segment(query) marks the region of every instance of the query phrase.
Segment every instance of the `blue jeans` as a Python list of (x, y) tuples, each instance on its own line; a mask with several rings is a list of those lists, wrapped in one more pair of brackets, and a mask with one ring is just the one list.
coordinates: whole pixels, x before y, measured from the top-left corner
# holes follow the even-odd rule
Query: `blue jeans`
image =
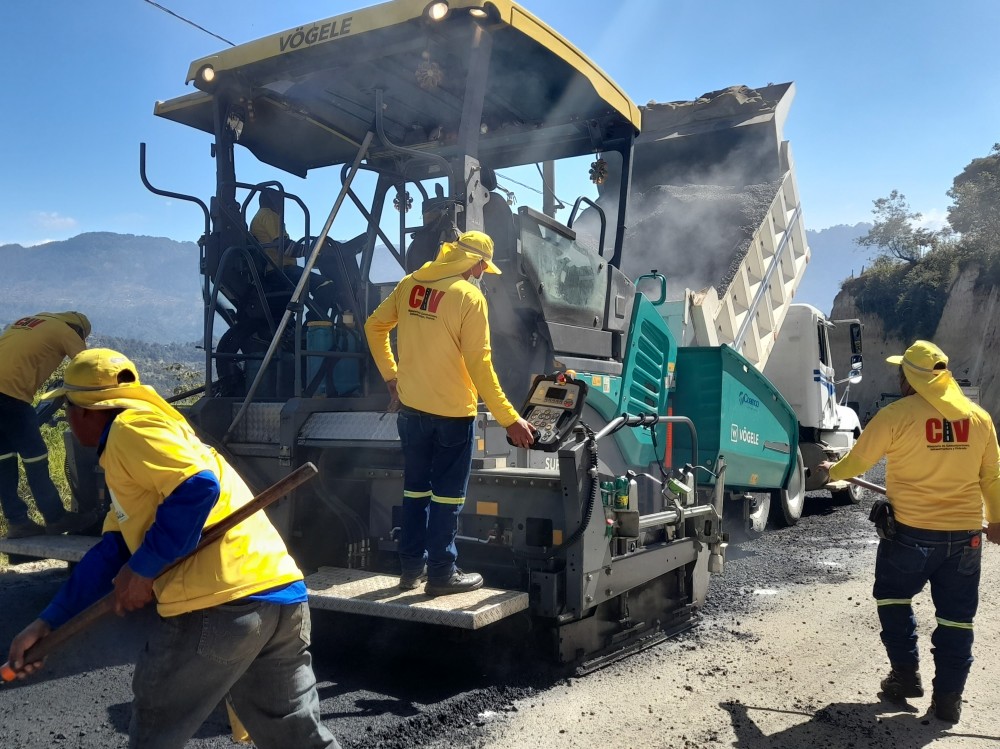
[(246, 599), (174, 617), (161, 618), (137, 661), (133, 682), (134, 701), (130, 730), (130, 749), (181, 749), (228, 692), (236, 713), (259, 749), (339, 749), (339, 744), (320, 719), (319, 702), (309, 651), (311, 624), (307, 603), (284, 605)]
[(416, 576), (421, 572), (426, 557), (429, 582), (440, 583), (447, 581), (456, 570), (457, 550), (455, 543), (459, 514), (463, 507), (470, 475), (474, 427), (474, 418), (441, 417), (405, 408), (397, 416), (397, 425), (404, 457), (404, 492), (399, 550), (402, 574), (406, 576)]
[(882, 626), (881, 637), (892, 665), (916, 668), (919, 662), (915, 617), (910, 600), (929, 583), (938, 622), (932, 636), (932, 653), (935, 665), (934, 690), (940, 693), (962, 693), (972, 664), (973, 621), (977, 611), (982, 549), (982, 531), (933, 531), (899, 525), (896, 537), (891, 540), (881, 540), (878, 548), (873, 593), (877, 601), (879, 618)]
[(27, 480), (37, 506), (45, 521), (50, 523), (59, 519), (65, 512), (61, 498), (50, 476), (47, 447), (41, 434), (36, 413), (30, 404), (0, 392), (0, 505), (9, 524), (24, 524), (28, 519), (28, 507), (18, 494), (18, 455), (21, 456)]

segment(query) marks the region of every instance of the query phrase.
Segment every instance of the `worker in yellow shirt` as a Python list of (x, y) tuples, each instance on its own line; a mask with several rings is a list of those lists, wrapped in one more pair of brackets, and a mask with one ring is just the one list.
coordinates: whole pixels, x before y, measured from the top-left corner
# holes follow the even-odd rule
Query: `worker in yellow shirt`
[[(16, 320), (0, 336), (0, 504), (8, 524), (7, 538), (17, 538), (80, 531), (94, 524), (97, 518), (89, 514), (66, 511), (50, 475), (47, 447), (41, 434), (36, 413), (32, 405), (36, 392), (66, 358), (74, 356), (85, 348), (85, 342), (91, 331), (91, 324), (86, 316), (77, 311), (55, 313), (42, 312)], [(46, 522), (44, 528), (29, 518), (27, 506), (18, 493), (18, 455), (23, 463), (26, 477), (37, 507)]]
[(929, 583), (938, 621), (932, 637), (935, 671), (931, 709), (939, 719), (955, 723), (961, 716), (961, 696), (972, 664), (973, 622), (977, 610), (983, 535), (984, 505), (988, 541), (1000, 544), (1000, 455), (995, 428), (989, 414), (966, 398), (948, 368), (948, 357), (934, 343), (918, 340), (902, 355), (890, 356), (886, 361), (899, 366), (899, 382), (902, 398), (875, 413), (851, 451), (837, 463), (823, 462), (819, 468), (828, 470), (830, 480), (842, 480), (862, 474), (885, 456), (887, 460), (886, 487), (895, 522), (878, 547), (873, 593), (882, 627), (881, 636), (892, 668), (881, 684), (883, 696), (898, 703), (923, 694), (912, 598)]
[[(434, 596), (481, 588), (484, 579), (477, 573), (465, 573), (456, 567), (457, 551), (455, 544), (458, 516), (463, 507), (471, 470), (472, 445), (479, 395), (516, 446), (527, 447), (534, 442), (534, 431), (507, 399), (493, 369), (486, 299), (475, 283), (484, 273), (501, 273), (492, 261), (493, 241), (483, 232), (468, 231), (455, 242), (444, 243), (436, 259), (403, 278), (367, 321), (365, 331), (373, 358), (388, 387), (392, 401), (399, 404), (397, 423), (404, 459), (404, 494), (399, 549), (401, 568), (400, 589), (417, 589), (426, 572), (426, 594)], [(390, 344), (389, 333), (397, 328), (398, 365)]]
[[(310, 275), (308, 292), (324, 312), (332, 310), (334, 314), (358, 311), (358, 305), (351, 291), (351, 279), (347, 277), (350, 264), (358, 265), (355, 256), (363, 249), (368, 235), (362, 234), (349, 241), (341, 243), (328, 238)], [(259, 243), (270, 260), (265, 271), (265, 280), (279, 271), (290, 281), (289, 292), (298, 283), (304, 270), (298, 263), (298, 259), (306, 254), (311, 247), (305, 243), (291, 243), (284, 226), (281, 195), (276, 189), (264, 188), (259, 194), (259, 210), (250, 222), (250, 233)]]
[(259, 195), (259, 209), (251, 221), (250, 232), (261, 245), (266, 254), (277, 267), (290, 266), (296, 265), (296, 254), (290, 250), (291, 243), (284, 226), (281, 202), (281, 198), (278, 192), (272, 189), (262, 189)]
[(171, 570), (160, 573), (196, 547), (204, 530), (253, 500), (250, 489), (220, 454), (200, 440), (184, 418), (151, 388), (141, 384), (133, 363), (111, 349), (91, 349), (77, 355), (66, 368), (64, 386), (44, 397), (66, 396), (69, 426), (82, 445), (97, 448), (112, 504), (104, 523), (102, 540), (85, 555), (47, 608), (12, 641), (8, 661), (22, 679), (43, 665), (23, 662), (26, 649), (112, 590), (117, 613), (140, 609), (155, 599), (159, 616), (135, 667), (133, 712), (129, 730), (131, 747), (180, 749), (227, 694), (257, 747), (275, 749), (287, 747), (338, 748), (338, 743), (320, 721), (319, 703), (309, 651), (310, 619), (304, 578), (266, 514), (260, 511), (235, 526), (218, 541)]

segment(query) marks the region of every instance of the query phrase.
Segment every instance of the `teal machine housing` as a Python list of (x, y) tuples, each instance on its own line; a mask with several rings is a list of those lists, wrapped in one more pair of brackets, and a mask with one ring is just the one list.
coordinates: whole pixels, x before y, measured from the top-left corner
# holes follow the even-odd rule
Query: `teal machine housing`
[[(789, 403), (753, 365), (730, 346), (708, 347), (678, 346), (663, 307), (637, 292), (623, 362), (623, 377), (579, 373), (590, 385), (587, 402), (607, 421), (623, 413), (686, 416), (694, 423), (698, 438), (698, 463), (709, 470), (698, 474), (697, 483), (714, 485), (720, 457), (726, 459), (725, 485), (728, 489), (743, 491), (769, 491), (785, 487), (795, 467), (798, 444), (798, 421)], [(648, 466), (661, 460), (668, 466), (679, 467), (691, 461), (692, 449), (689, 429), (661, 423), (652, 434), (649, 429), (623, 429), (612, 435), (623, 457), (631, 466)]]
[[(626, 348), (623, 358), (623, 377), (585, 373), (580, 374), (590, 385), (587, 402), (605, 419), (610, 420), (624, 413), (632, 415), (649, 414), (667, 415), (671, 388), (678, 350), (675, 339), (652, 303), (642, 293), (637, 293), (630, 323)], [(647, 466), (662, 459), (667, 430), (666, 424), (656, 427), (655, 441), (649, 429), (622, 429), (612, 436), (625, 460), (630, 466)]]
[[(678, 349), (673, 401), (675, 414), (687, 416), (696, 426), (698, 437), (699, 464), (714, 472), (720, 457), (725, 459), (726, 469), (724, 483), (729, 488), (751, 491), (765, 491), (785, 487), (795, 465), (798, 445), (798, 421), (790, 405), (764, 376), (733, 348), (723, 345), (718, 347), (682, 347)], [(691, 443), (687, 429), (676, 429), (672, 441), (673, 465), (681, 465), (691, 457)]]

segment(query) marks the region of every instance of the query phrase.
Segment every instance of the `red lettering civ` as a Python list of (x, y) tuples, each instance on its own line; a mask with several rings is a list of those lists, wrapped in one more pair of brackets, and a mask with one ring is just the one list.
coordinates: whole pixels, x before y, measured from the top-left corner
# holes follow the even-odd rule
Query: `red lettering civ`
[(941, 442), (943, 438), (943, 426), (940, 419), (927, 419), (925, 426), (926, 438), (928, 443), (933, 444)]

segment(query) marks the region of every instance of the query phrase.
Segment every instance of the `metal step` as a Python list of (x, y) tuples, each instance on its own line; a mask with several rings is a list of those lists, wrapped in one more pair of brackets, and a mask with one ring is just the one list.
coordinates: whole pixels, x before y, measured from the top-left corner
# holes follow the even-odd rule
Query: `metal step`
[(98, 543), (100, 538), (91, 536), (68, 535), (48, 536), (43, 535), (16, 539), (0, 538), (0, 552), (13, 556), (61, 560), (69, 562), (79, 562), (89, 549)]
[(410, 591), (401, 591), (398, 587), (399, 576), (387, 575), (352, 569), (324, 567), (306, 578), (310, 607), (317, 609), (433, 624), (473, 630), (479, 629), (528, 608), (528, 594), (524, 592), (485, 588), (465, 593), (434, 597), (425, 596), (421, 588)]
[[(309, 593), (309, 603), (312, 608), (447, 626), (460, 629), (477, 630), (528, 608), (528, 593), (486, 588), (466, 593), (435, 597), (426, 596), (421, 588), (411, 591), (401, 591), (398, 587), (399, 577), (351, 569), (324, 567), (305, 579)], [(0, 538), (0, 552), (16, 557), (51, 559), (78, 562), (100, 539), (95, 536), (39, 536), (17, 539)]]

